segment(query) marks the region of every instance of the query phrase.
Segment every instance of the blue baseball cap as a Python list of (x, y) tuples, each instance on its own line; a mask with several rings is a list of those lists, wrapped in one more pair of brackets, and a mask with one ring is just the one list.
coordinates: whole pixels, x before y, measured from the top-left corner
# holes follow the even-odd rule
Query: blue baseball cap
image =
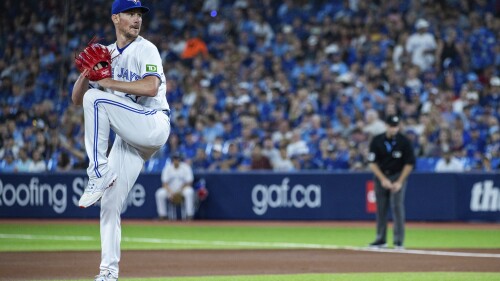
[(142, 5), (140, 0), (115, 0), (112, 5), (112, 8), (111, 13), (114, 14), (118, 14), (127, 11), (127, 10), (136, 9), (136, 8), (141, 9), (142, 13), (147, 13), (149, 10), (149, 8)]

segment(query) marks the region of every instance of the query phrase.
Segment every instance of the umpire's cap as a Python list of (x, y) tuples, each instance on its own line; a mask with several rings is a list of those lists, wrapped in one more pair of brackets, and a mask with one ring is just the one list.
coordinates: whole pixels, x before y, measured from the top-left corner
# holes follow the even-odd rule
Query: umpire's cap
[(385, 119), (387, 125), (393, 127), (399, 126), (398, 125), (400, 121), (400, 117), (396, 115), (389, 115), (388, 117), (387, 115), (386, 121)]
[(114, 14), (118, 14), (126, 11), (129, 10), (139, 8), (142, 12), (143, 13), (147, 13), (149, 10), (149, 8), (142, 5), (140, 0), (115, 0), (112, 5), (112, 8), (111, 13)]

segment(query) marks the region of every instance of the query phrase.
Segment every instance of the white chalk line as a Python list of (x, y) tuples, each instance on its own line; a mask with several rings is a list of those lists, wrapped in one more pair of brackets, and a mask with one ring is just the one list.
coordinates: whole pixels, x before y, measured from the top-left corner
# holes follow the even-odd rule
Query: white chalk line
[[(299, 249), (320, 249), (343, 250), (370, 252), (375, 252), (424, 255), (460, 257), (500, 258), (500, 254), (488, 253), (456, 252), (448, 251), (426, 250), (407, 249), (403, 250), (389, 249), (374, 249), (366, 247), (345, 246), (303, 243), (273, 242), (228, 241), (223, 241), (172, 239), (150, 238), (143, 238), (123, 237), (121, 241), (128, 242), (160, 244), (193, 245), (212, 246), (242, 247), (257, 248)], [(36, 240), (63, 241), (100, 241), (100, 239), (92, 236), (73, 236), (51, 235), (12, 234), (0, 234), (0, 239)]]

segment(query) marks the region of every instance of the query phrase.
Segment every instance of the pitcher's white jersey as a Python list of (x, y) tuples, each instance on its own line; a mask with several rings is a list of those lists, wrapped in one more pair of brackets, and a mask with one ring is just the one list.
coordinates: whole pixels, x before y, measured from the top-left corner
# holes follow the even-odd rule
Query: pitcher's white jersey
[(134, 102), (151, 109), (163, 110), (170, 109), (166, 97), (166, 81), (163, 69), (162, 62), (159, 52), (156, 46), (142, 36), (138, 36), (135, 40), (123, 48), (118, 48), (115, 42), (107, 47), (112, 53), (114, 59), (112, 63), (112, 71), (113, 79), (119, 81), (125, 81), (130, 82), (142, 79), (148, 76), (156, 76), (161, 80), (161, 84), (158, 90), (158, 94), (154, 97), (137, 96), (109, 89), (107, 91), (119, 96), (125, 96), (129, 98)]

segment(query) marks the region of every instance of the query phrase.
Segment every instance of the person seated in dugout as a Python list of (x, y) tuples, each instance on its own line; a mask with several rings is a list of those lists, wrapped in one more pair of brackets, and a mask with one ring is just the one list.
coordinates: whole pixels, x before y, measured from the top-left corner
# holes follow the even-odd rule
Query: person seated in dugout
[(155, 195), (158, 215), (160, 219), (166, 219), (168, 215), (167, 212), (167, 204), (180, 205), (182, 204), (187, 220), (191, 220), (193, 218), (195, 209), (195, 193), (193, 187), (193, 180), (194, 178), (192, 169), (188, 164), (184, 162), (181, 153), (175, 152), (171, 158), (171, 163), (167, 164), (162, 171), (161, 177), (162, 185), (156, 192)]

